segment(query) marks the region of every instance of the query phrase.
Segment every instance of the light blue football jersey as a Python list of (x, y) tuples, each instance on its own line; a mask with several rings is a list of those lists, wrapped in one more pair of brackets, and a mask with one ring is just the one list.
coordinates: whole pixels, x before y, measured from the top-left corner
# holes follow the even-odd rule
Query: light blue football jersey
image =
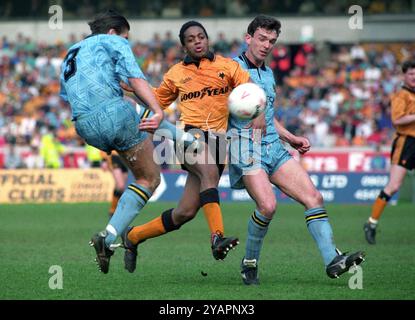
[(123, 92), (119, 84), (120, 80), (128, 84), (128, 78), (139, 78), (146, 79), (136, 61), (128, 41), (119, 35), (98, 34), (92, 35), (77, 43), (70, 48), (61, 68), (60, 85), (61, 83), (61, 97), (70, 103), (73, 117), (75, 118), (98, 110), (106, 104), (116, 104), (119, 99), (120, 104), (124, 104), (123, 99)]
[[(259, 68), (252, 64), (244, 54), (234, 58), (244, 69), (248, 71), (253, 82), (254, 82), (264, 89), (267, 96), (267, 103), (265, 111), (265, 116), (267, 128), (266, 127), (267, 132), (266, 135), (262, 137), (262, 144), (269, 144), (279, 139), (279, 135), (276, 130), (274, 124), (274, 107), (273, 105), (276, 97), (275, 88), (276, 85), (273, 73), (271, 69), (265, 65)], [(245, 127), (252, 120), (244, 120), (231, 116), (229, 116), (228, 130), (232, 130), (232, 134), (234, 134), (235, 129), (239, 131)]]

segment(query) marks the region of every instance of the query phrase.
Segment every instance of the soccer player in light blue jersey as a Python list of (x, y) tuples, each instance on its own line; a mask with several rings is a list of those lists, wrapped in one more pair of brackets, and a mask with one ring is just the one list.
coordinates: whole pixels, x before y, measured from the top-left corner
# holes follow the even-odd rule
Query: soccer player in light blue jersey
[[(116, 150), (123, 159), (135, 177), (136, 181), (128, 186), (122, 195), (115, 212), (104, 231), (93, 236), (90, 245), (95, 247), (99, 269), (104, 273), (108, 272), (110, 259), (114, 251), (116, 239), (141, 210), (157, 187), (160, 180), (160, 168), (148, 155), (153, 153), (153, 144), (146, 131), (152, 132), (158, 128), (163, 118), (163, 113), (143, 73), (137, 64), (128, 41), (128, 35), (130, 27), (126, 18), (111, 10), (97, 16), (95, 20), (89, 23), (92, 34), (70, 48), (62, 65), (61, 78), (61, 97), (70, 103), (74, 122), (77, 133), (89, 144), (109, 154), (112, 150)], [(152, 110), (153, 116), (145, 119), (141, 119), (134, 106), (125, 100), (120, 86), (120, 82), (128, 84), (139, 98)]]
[[(264, 89), (267, 95), (267, 104), (265, 112), (251, 122), (230, 117), (228, 130), (231, 137), (229, 170), (232, 189), (238, 189), (245, 188), (256, 203), (256, 208), (248, 223), (248, 232), (245, 255), (241, 264), (241, 273), (244, 284), (259, 284), (258, 271), (258, 263), (263, 241), (276, 209), (276, 199), (272, 185), (278, 186), (282, 191), (305, 207), (305, 221), (308, 229), (315, 241), (322, 256), (326, 270), (327, 275), (332, 278), (336, 278), (355, 264), (363, 262), (364, 253), (360, 251), (349, 255), (342, 254), (336, 249), (331, 228), (321, 194), (314, 186), (308, 174), (298, 162), (294, 160), (282, 144), (280, 140), (287, 142), (302, 155), (310, 149), (310, 144), (307, 138), (294, 135), (287, 130), (275, 119), (273, 105), (276, 97), (274, 76), (272, 71), (264, 62), (275, 44), (280, 33), (281, 25), (279, 21), (271, 17), (259, 15), (249, 24), (245, 38), (248, 50), (235, 59), (250, 73), (250, 78)], [(255, 145), (253, 129), (261, 129), (262, 133), (259, 153)], [(248, 153), (251, 161), (243, 161)]]

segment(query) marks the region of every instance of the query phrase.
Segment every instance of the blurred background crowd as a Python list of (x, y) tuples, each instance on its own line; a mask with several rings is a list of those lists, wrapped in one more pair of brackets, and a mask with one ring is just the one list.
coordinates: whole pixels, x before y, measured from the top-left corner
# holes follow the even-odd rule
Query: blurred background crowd
[[(338, 44), (311, 43), (277, 44), (273, 50), (268, 63), (274, 72), (277, 83), (277, 99), (275, 103), (276, 117), (293, 133), (307, 136), (314, 147), (390, 146), (394, 132), (390, 118), (390, 95), (401, 87), (401, 73), (400, 64), (405, 60), (415, 57), (415, 44), (402, 42)], [(76, 135), (71, 119), (71, 107), (59, 98), (59, 82), (60, 66), (70, 46), (81, 39), (73, 35), (64, 43), (35, 43), (28, 34), (20, 34), (14, 39), (3, 36), (0, 40), (0, 149), (5, 150), (4, 158), (0, 160), (0, 168), (77, 167), (88, 166), (71, 153), (74, 148), (83, 148), (84, 144)], [(131, 43), (137, 61), (153, 86), (158, 86), (166, 70), (184, 56), (177, 36), (168, 31), (164, 34), (154, 33), (151, 41)], [(220, 33), (211, 45), (213, 51), (228, 57), (235, 57), (245, 49), (242, 39), (228, 39), (225, 33)], [(414, 1), (397, 1), (391, 2), (377, 0), (368, 2), (367, 10), (397, 12), (401, 10), (414, 10)], [(246, 8), (243, 15), (254, 10), (265, 11), (254, 5), (253, 1), (211, 1), (196, 3), (191, 9), (199, 12), (206, 2), (218, 7), (215, 13), (226, 15), (226, 6), (236, 3), (244, 4)], [(147, 2), (156, 16), (163, 15), (160, 4), (172, 3), (172, 7), (182, 9), (180, 15), (193, 14), (183, 10), (190, 7), (187, 0), (156, 1)], [(90, 16), (107, 2), (90, 0), (77, 7), (64, 9), (77, 14)], [(1, 1), (1, 12), (15, 17), (31, 15), (18, 6), (19, 1)], [(289, 13), (296, 13), (293, 8), (304, 11), (313, 2), (306, 0), (282, 1), (278, 8)], [(324, 10), (343, 10), (351, 2), (347, 0), (335, 1), (326, 0), (326, 5), (314, 6), (312, 13), (320, 13)], [(137, 4), (131, 1), (116, 1), (116, 8), (122, 12), (127, 11)], [(177, 119), (179, 110), (167, 109), (167, 118), (174, 123)], [(273, 12), (274, 1), (262, 0), (255, 4), (271, 8), (266, 12)], [(42, 1), (31, 1), (33, 9), (41, 5)]]
[(415, 13), (415, 4), (413, 0), (323, 0), (318, 1), (312, 0), (209, 0), (202, 1), (186, 0), (154, 0), (150, 1), (110, 0), (85, 0), (81, 2), (68, 0), (41, 1), (37, 0), (1, 0), (0, 5), (0, 18), (9, 18), (7, 17), (30, 19), (47, 16), (49, 5), (56, 4), (64, 7), (66, 18), (89, 18), (97, 12), (112, 7), (121, 13), (131, 17), (158, 18), (178, 18), (191, 16), (208, 17), (239, 17), (261, 13), (280, 15), (302, 15), (306, 16), (315, 15), (344, 15), (350, 6), (358, 3), (367, 14), (390, 14)]

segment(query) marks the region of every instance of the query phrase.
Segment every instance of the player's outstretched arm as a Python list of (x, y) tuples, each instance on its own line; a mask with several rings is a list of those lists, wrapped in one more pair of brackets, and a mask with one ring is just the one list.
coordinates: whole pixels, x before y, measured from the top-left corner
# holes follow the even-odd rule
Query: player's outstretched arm
[(281, 139), (286, 142), (288, 143), (301, 154), (303, 154), (309, 151), (311, 146), (309, 140), (305, 137), (297, 136), (288, 131), (288, 130), (281, 125), (277, 119), (274, 119), (274, 124), (278, 133), (279, 133)]
[(393, 125), (404, 125), (409, 124), (415, 122), (415, 114), (409, 114), (411, 115), (406, 115), (395, 120), (393, 120)]
[(134, 89), (124, 82), (122, 81), (120, 81), (120, 87), (124, 90), (130, 92), (134, 92)]
[(159, 126), (164, 117), (163, 111), (159, 105), (157, 100), (151, 88), (146, 80), (139, 78), (129, 78), (128, 80), (131, 88), (134, 90), (135, 95), (147, 105), (151, 110), (155, 114), (151, 118), (143, 119), (139, 126), (140, 130), (148, 131), (152, 131), (156, 130)]

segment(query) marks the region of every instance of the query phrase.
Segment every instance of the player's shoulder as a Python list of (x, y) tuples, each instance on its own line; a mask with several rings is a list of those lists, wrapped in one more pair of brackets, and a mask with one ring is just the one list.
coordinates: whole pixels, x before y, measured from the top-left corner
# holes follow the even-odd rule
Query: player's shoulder
[(83, 47), (88, 47), (92, 49), (96, 47), (105, 47), (109, 51), (115, 51), (122, 52), (130, 48), (129, 41), (124, 38), (120, 36), (116, 35), (102, 34), (98, 34), (94, 35), (90, 35), (80, 42), (78, 44)]
[(249, 67), (245, 59), (244, 59), (242, 54), (237, 56), (236, 55), (233, 59), (232, 57), (233, 61), (234, 61), (244, 69), (248, 70), (249, 68)]
[(172, 65), (169, 69), (169, 71), (172, 70), (178, 70), (186, 68), (187, 65), (185, 64), (183, 60), (181, 61), (180, 61)]
[(174, 77), (180, 74), (186, 69), (186, 65), (181, 61), (176, 63), (169, 68), (165, 74), (165, 76), (170, 77)]
[(163, 81), (168, 82), (176, 83), (181, 80), (186, 72), (186, 65), (182, 62), (184, 61), (179, 61), (181, 62), (176, 63), (169, 68), (164, 74), (163, 77)]
[(406, 99), (413, 100), (415, 97), (415, 92), (414, 90), (404, 86), (400, 91), (404, 92), (402, 94)]
[(241, 64), (244, 63), (244, 58), (243, 60), (242, 54), (237, 56), (236, 56), (232, 58), (233, 60)]
[(411, 91), (404, 87), (401, 88), (401, 89), (396, 92), (397, 93), (392, 94), (392, 98), (391, 96), (392, 101), (397, 100), (407, 100), (413, 98), (415, 95), (415, 93)]
[(87, 38), (83, 41), (87, 41), (89, 45), (100, 44), (100, 45), (104, 44), (104, 46), (109, 47), (115, 50), (122, 50), (127, 47), (130, 48), (130, 46), (128, 40), (120, 36), (116, 35), (103, 34), (99, 34)]
[(106, 41), (114, 43), (129, 44), (128, 40), (123, 37), (122, 37), (118, 35), (102, 34), (98, 36), (104, 41)]
[(264, 65), (265, 69), (266, 72), (272, 74), (273, 74), (273, 70), (267, 65)]

